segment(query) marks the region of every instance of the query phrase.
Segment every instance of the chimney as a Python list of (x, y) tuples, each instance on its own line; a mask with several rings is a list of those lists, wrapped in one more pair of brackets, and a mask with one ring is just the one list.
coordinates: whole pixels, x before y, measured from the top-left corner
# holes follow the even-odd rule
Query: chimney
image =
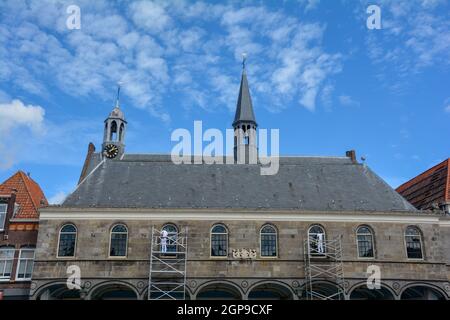
[(352, 162), (356, 164), (357, 163), (356, 158), (356, 154), (355, 150), (348, 150), (350, 151), (346, 151), (346, 156), (351, 159)]

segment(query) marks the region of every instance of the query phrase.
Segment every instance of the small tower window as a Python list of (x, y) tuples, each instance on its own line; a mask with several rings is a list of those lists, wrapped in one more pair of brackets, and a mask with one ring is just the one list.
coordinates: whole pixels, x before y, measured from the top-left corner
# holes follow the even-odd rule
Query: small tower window
[(124, 130), (124, 126), (123, 122), (120, 126), (119, 135), (119, 141), (122, 141), (123, 139)]
[(116, 141), (117, 137), (117, 125), (116, 121), (112, 121), (111, 125), (110, 134), (110, 139), (108, 140), (112, 141)]

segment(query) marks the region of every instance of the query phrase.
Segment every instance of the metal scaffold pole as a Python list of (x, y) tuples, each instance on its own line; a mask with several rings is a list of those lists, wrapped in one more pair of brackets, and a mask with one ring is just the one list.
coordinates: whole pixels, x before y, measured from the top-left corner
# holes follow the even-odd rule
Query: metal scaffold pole
[[(342, 259), (342, 250), (341, 235), (331, 240), (317, 239), (312, 237), (308, 237), (305, 242), (304, 248), (305, 284), (305, 291), (306, 299), (311, 300), (344, 300), (344, 267)], [(324, 290), (319, 284), (326, 281), (336, 284), (335, 290)]]
[(148, 286), (148, 300), (184, 300), (186, 287), (187, 255), (188, 250), (187, 243), (187, 227), (178, 232), (163, 233), (163, 230), (159, 230), (152, 226), (150, 245), (149, 285)]

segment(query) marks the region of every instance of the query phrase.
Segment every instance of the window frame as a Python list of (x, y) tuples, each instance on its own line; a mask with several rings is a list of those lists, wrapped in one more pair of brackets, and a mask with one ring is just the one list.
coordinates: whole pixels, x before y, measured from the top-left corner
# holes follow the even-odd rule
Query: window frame
[[(32, 247), (21, 247), (19, 251), (19, 255), (17, 261), (15, 280), (19, 282), (20, 281), (31, 281), (33, 272), (35, 256), (35, 252), (36, 248)], [(26, 259), (25, 272), (25, 276), (28, 264), (31, 260), (32, 265), (30, 277), (28, 278), (21, 278), (19, 277), (19, 273), (21, 262)], [(23, 251), (32, 251), (33, 253), (33, 257), (31, 258), (21, 258), (21, 256)]]
[[(371, 260), (376, 259), (375, 239), (374, 232), (372, 228), (370, 226), (366, 225), (361, 225), (357, 227), (355, 235), (356, 235), (356, 239), (357, 257), (358, 259), (367, 260)], [(359, 251), (360, 246), (359, 242), (358, 235), (360, 235), (359, 230), (362, 228), (366, 228), (368, 229), (370, 233), (371, 239), (372, 256), (370, 257), (366, 257), (360, 256), (360, 249)], [(363, 235), (368, 235), (366, 234), (360, 234)]]
[[(109, 243), (108, 258), (113, 259), (122, 259), (127, 258), (128, 254), (128, 249), (129, 231), (127, 226), (123, 223), (116, 223), (111, 227), (110, 232), (109, 239)], [(115, 256), (117, 255), (112, 256), (111, 254), (112, 238), (113, 233), (118, 234), (126, 234), (125, 245), (125, 255)], [(117, 226), (121, 226), (125, 227), (126, 231), (127, 232), (113, 232), (113, 229)]]
[[(407, 260), (416, 261), (424, 261), (425, 259), (425, 255), (423, 243), (423, 236), (422, 232), (420, 228), (414, 225), (410, 225), (405, 228), (403, 235), (405, 250), (405, 252)], [(411, 228), (417, 230), (420, 242), (420, 244), (421, 258), (410, 258), (408, 255), (407, 237), (414, 237), (406, 234), (409, 228)]]
[[(56, 257), (59, 259), (72, 259), (76, 257), (77, 244), (78, 236), (78, 229), (76, 225), (72, 223), (69, 222), (62, 225), (61, 226), (58, 233), (57, 252), (57, 253)], [(61, 256), (59, 255), (60, 249), (60, 245), (62, 229), (66, 226), (67, 226), (70, 225), (74, 227), (75, 228), (74, 251), (73, 256)], [(66, 232), (64, 233), (68, 233), (70, 232)]]
[[(209, 254), (211, 259), (228, 259), (230, 253), (229, 250), (229, 231), (226, 225), (222, 223), (216, 223), (215, 225), (214, 223), (210, 229), (210, 237)], [(226, 241), (226, 255), (217, 255), (219, 256), (212, 255), (212, 239), (213, 235), (225, 235)], [(216, 233), (218, 232), (213, 233), (213, 229), (217, 226), (221, 226), (225, 229), (225, 233)]]
[[(0, 249), (2, 251), (12, 251), (12, 257), (5, 259), (0, 260), (5, 262), (2, 272), (0, 276), (0, 282), (8, 282), (12, 280), (13, 274), (14, 263), (15, 255), (15, 251), (16, 251), (15, 247), (11, 246), (1, 246)], [(11, 261), (11, 268), (9, 277), (5, 277), (4, 275), (6, 268), (7, 262), (10, 261)]]
[[(276, 227), (274, 225), (267, 223), (268, 224), (264, 224), (260, 229), (259, 235), (260, 251), (260, 258), (263, 259), (277, 259), (279, 256), (278, 237), (278, 231)], [(275, 256), (268, 256), (261, 254), (263, 253), (262, 246), (262, 234), (273, 235), (275, 236)], [(273, 229), (274, 233), (264, 233), (262, 232), (265, 227), (269, 227)]]
[[(323, 253), (313, 252), (311, 250), (310, 239), (311, 229), (314, 227), (319, 227), (323, 231), (324, 237), (323, 241), (326, 243), (327, 235), (326, 230), (322, 225), (318, 224), (314, 224), (310, 226), (307, 231), (308, 250), (308, 254), (315, 257), (316, 258), (326, 258), (327, 253), (326, 246), (327, 245), (325, 245)], [(313, 233), (316, 234), (318, 233)]]
[(4, 231), (5, 230), (6, 218), (8, 211), (8, 207), (9, 207), (7, 202), (0, 202), (0, 206), (3, 205), (5, 206), (5, 209), (4, 214), (0, 215), (0, 231)]
[(169, 226), (172, 226), (176, 231), (176, 237), (175, 244), (169, 244), (170, 232), (168, 232), (168, 237), (166, 247), (169, 248), (169, 246), (175, 246), (175, 250), (174, 252), (170, 252), (168, 249), (165, 253), (162, 253), (162, 245), (160, 241), (159, 246), (159, 252), (160, 250), (162, 256), (166, 258), (177, 258), (178, 246), (178, 234), (180, 233), (179, 229), (180, 230), (176, 224), (170, 222), (165, 224), (164, 224), (161, 229), (161, 232), (165, 228)]

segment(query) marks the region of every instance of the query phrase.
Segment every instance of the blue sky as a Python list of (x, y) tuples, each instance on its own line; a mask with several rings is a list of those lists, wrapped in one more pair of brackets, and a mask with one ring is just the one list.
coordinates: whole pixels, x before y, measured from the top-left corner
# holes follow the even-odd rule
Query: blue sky
[[(445, 0), (352, 1), (346, 0), (248, 1), (213, 2), (191, 1), (25, 1), (13, 0), (0, 2), (0, 181), (4, 180), (19, 169), (28, 172), (39, 182), (50, 201), (56, 203), (74, 188), (79, 176), (89, 142), (94, 142), (98, 151), (103, 135), (103, 121), (113, 106), (117, 81), (123, 81), (121, 105), (128, 121), (126, 151), (130, 153), (168, 153), (174, 145), (170, 140), (170, 133), (177, 128), (193, 128), (193, 120), (202, 120), (204, 128), (226, 129), (231, 126), (238, 93), (242, 53), (247, 52), (247, 72), (259, 128), (280, 128), (280, 153), (286, 155), (306, 155), (343, 156), (348, 149), (356, 149), (358, 157), (364, 156), (368, 165), (394, 187), (450, 156), (450, 3)], [(366, 26), (368, 4), (377, 4), (381, 9), (381, 30), (369, 30)], [(73, 3), (81, 8), (81, 30), (68, 30), (66, 7)]]

